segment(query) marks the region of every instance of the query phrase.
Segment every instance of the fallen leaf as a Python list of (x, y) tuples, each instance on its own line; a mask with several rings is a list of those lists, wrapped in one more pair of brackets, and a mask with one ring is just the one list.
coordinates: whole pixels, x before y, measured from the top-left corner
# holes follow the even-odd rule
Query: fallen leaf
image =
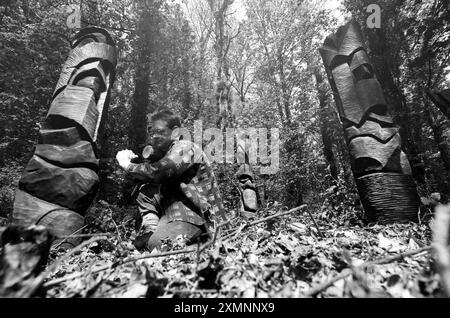
[(290, 223), (290, 228), (296, 232), (300, 234), (306, 234), (307, 230), (307, 226), (305, 224), (299, 223), (292, 223), (291, 225)]
[(144, 297), (146, 294), (148, 287), (148, 286), (141, 283), (136, 283), (132, 285), (131, 286), (126, 292), (121, 295), (120, 294), (120, 298), (137, 298)]

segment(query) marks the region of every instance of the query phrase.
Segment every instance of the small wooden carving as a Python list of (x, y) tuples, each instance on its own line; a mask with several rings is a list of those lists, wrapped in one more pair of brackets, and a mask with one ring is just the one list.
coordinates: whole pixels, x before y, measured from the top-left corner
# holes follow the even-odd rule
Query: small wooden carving
[(254, 176), (251, 166), (246, 163), (241, 165), (236, 175), (238, 182), (237, 186), (240, 194), (240, 212), (242, 216), (255, 216), (258, 209), (258, 198), (257, 191), (255, 183)]

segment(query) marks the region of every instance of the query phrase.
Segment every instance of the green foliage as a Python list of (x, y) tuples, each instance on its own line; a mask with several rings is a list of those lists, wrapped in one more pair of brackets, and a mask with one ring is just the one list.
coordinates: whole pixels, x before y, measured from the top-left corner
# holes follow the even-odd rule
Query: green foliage
[[(168, 107), (180, 115), (185, 126), (190, 127), (194, 120), (202, 119), (204, 128), (215, 126), (221, 116), (216, 107), (218, 69), (228, 70), (227, 83), (229, 90), (226, 126), (280, 128), (280, 170), (276, 175), (257, 176), (259, 185), (264, 187), (268, 202), (291, 208), (303, 202), (314, 205), (326, 203), (320, 213), (324, 217), (360, 214), (350, 171), (347, 150), (331, 93), (317, 50), (326, 36), (337, 28), (334, 14), (314, 1), (246, 0), (240, 5), (233, 3), (227, 12), (224, 23), (223, 58), (217, 59), (216, 17), (209, 2), (205, 0), (183, 2), (163, 0), (127, 1), (99, 0), (82, 4), (82, 26), (98, 25), (109, 30), (115, 37), (120, 55), (106, 126), (99, 148), (102, 185), (99, 199), (118, 203), (123, 181), (114, 159), (116, 151), (131, 147), (136, 150), (145, 142), (145, 116), (160, 107)], [(379, 78), (385, 90), (396, 121), (400, 126), (405, 149), (413, 165), (421, 196), (425, 197), (434, 192), (450, 195), (448, 168), (443, 164), (446, 154), (440, 145), (448, 136), (448, 122), (425, 96), (426, 89), (441, 89), (449, 85), (444, 79), (448, 73), (448, 28), (449, 12), (445, 8), (445, 1), (425, 1), (405, 0), (398, 2), (382, 1), (382, 30), (369, 30), (365, 26), (367, 0), (344, 1), (343, 7), (360, 21), (366, 36), (368, 48)], [(69, 40), (75, 31), (67, 28), (65, 6), (67, 2), (54, 0), (10, 1), (0, 4), (0, 164), (7, 188), (1, 187), (6, 206), (10, 206), (13, 180), (17, 180), (15, 169), (26, 164), (36, 140), (40, 125), (48, 109), (52, 92), (69, 49)], [(237, 165), (217, 165), (215, 169), (226, 205), (230, 209), (236, 209), (238, 194), (234, 184)], [(314, 75), (317, 69), (324, 82), (317, 84)], [(330, 165), (336, 166), (338, 177), (331, 174)]]
[(10, 214), (12, 212), (15, 192), (23, 169), (23, 166), (17, 164), (13, 162), (8, 165), (9, 166), (0, 167), (0, 217), (7, 218)]
[(49, 106), (50, 98), (59, 75), (61, 65), (68, 51), (68, 36), (70, 32), (63, 27), (64, 11), (57, 7), (48, 10), (45, 2), (34, 1), (27, 6), (26, 2), (16, 1), (10, 1), (6, 6), (0, 24), (0, 110), (0, 166), (12, 160), (25, 161), (37, 137), (39, 125)]

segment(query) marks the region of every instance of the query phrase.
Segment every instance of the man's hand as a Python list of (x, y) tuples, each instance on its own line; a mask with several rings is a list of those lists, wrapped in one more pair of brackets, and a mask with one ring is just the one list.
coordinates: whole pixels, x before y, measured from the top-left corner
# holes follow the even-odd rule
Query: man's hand
[(116, 156), (116, 160), (117, 160), (119, 165), (126, 171), (131, 163), (131, 160), (138, 157), (137, 155), (132, 152), (134, 151), (128, 150), (121, 150), (123, 151), (119, 151)]

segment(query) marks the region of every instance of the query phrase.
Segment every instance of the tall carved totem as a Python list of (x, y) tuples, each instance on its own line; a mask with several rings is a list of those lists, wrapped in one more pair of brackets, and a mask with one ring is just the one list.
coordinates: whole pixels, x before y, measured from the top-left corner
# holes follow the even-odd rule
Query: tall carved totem
[(360, 26), (352, 20), (345, 25), (339, 28), (336, 33), (327, 37), (320, 51), (328, 76), (344, 131), (350, 155), (352, 168), (360, 198), (365, 211), (365, 220), (370, 223), (374, 222), (385, 223), (418, 221), (419, 199), (408, 160), (401, 148), (401, 139), (399, 133), (399, 128), (394, 125), (392, 118), (388, 113), (388, 107), (380, 84), (375, 76), (374, 69), (364, 48)]
[[(11, 223), (26, 226), (35, 224), (46, 226), (52, 234), (58, 237), (67, 236), (76, 232), (84, 226), (84, 215), (91, 204), (97, 191), (99, 183), (98, 171), (99, 167), (96, 143), (102, 128), (108, 108), (111, 89), (113, 83), (117, 59), (114, 41), (107, 31), (94, 27), (83, 29), (76, 35), (52, 97), (51, 106), (39, 132), (39, 140), (33, 155), (25, 169), (19, 182), (19, 188), (16, 193)], [(76, 244), (77, 240), (68, 241)]]

